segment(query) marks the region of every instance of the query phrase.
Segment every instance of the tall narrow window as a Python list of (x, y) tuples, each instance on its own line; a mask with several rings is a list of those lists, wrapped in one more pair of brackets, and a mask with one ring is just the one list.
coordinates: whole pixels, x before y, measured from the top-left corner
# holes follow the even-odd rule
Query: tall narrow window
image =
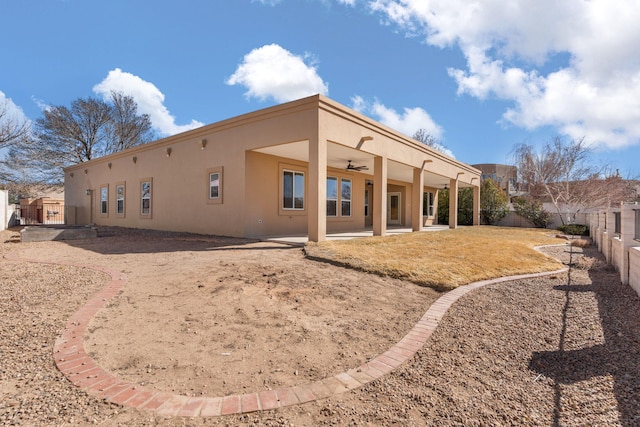
[(428, 192), (424, 192), (423, 195), (423, 216), (433, 216), (434, 214), (434, 193)]
[(219, 171), (214, 173), (210, 173), (209, 176), (209, 183), (210, 181), (209, 187), (210, 191), (209, 192), (209, 198), (212, 199), (218, 199), (220, 196), (220, 175)]
[(621, 232), (621, 212), (614, 212), (614, 233), (616, 234), (620, 234)]
[(369, 188), (365, 189), (364, 211), (364, 216), (367, 217), (369, 216)]
[(341, 215), (347, 217), (351, 216), (351, 184), (352, 184), (350, 179), (341, 179)]
[(151, 181), (141, 181), (141, 214), (146, 216), (151, 215), (151, 192), (152, 190), (151, 185)]
[(640, 210), (636, 210), (634, 211), (635, 217), (635, 226), (634, 239), (636, 240), (640, 240)]
[(304, 173), (295, 171), (283, 170), (283, 180), (282, 203), (282, 209), (300, 210), (304, 210), (304, 194), (305, 188), (304, 177)]
[(124, 184), (120, 184), (116, 185), (116, 214), (120, 215), (124, 215), (125, 209), (125, 188)]
[(104, 186), (100, 188), (100, 213), (105, 216), (108, 212), (108, 186)]
[(337, 216), (338, 190), (338, 179), (334, 177), (328, 177), (326, 185), (326, 215), (329, 217), (333, 217)]
[(222, 204), (223, 200), (223, 166), (218, 166), (216, 167), (207, 169), (206, 172), (207, 195), (206, 204)]

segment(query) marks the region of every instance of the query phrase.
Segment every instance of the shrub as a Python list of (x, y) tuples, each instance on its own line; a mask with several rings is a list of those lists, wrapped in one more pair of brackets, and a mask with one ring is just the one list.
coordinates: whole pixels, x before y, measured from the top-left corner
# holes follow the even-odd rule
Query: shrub
[(517, 214), (532, 222), (537, 228), (546, 228), (551, 221), (552, 217), (551, 213), (543, 209), (542, 203), (533, 199), (524, 197), (518, 197), (513, 199), (513, 207)]
[(558, 230), (566, 234), (570, 235), (585, 236), (589, 234), (588, 226), (580, 224), (568, 224), (557, 227)]
[(583, 248), (589, 247), (591, 245), (591, 241), (588, 239), (584, 239), (580, 238), (582, 239), (578, 239), (571, 241), (571, 245), (576, 247)]

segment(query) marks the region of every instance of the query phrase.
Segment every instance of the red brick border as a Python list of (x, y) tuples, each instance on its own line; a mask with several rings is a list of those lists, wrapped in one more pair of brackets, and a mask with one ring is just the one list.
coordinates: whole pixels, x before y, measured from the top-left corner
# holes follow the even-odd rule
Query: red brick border
[(66, 328), (54, 345), (53, 354), (57, 367), (72, 383), (91, 395), (114, 403), (144, 411), (153, 411), (163, 415), (186, 417), (210, 417), (270, 410), (325, 398), (358, 388), (387, 374), (411, 358), (428, 340), (449, 308), (462, 296), (474, 290), (487, 285), (507, 281), (538, 277), (566, 272), (566, 268), (550, 272), (526, 274), (476, 282), (456, 288), (437, 299), (412, 329), (397, 343), (384, 353), (358, 367), (331, 377), (309, 383), (252, 393), (219, 397), (192, 397), (152, 390), (120, 379), (104, 369), (88, 356), (84, 348), (83, 339), (89, 323), (102, 307), (113, 297), (118, 294), (126, 282), (126, 276), (120, 272), (97, 266), (89, 266), (71, 263), (58, 263), (4, 256), (9, 260), (87, 268), (103, 272), (112, 276), (109, 284), (94, 296), (68, 320)]

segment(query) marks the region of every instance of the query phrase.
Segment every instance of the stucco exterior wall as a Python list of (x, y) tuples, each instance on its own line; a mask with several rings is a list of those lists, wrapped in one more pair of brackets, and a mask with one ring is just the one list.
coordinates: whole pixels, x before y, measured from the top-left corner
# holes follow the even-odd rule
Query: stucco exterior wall
[(8, 192), (4, 190), (0, 190), (0, 231), (4, 230), (7, 228), (9, 220), (8, 209)]
[[(462, 186), (479, 186), (479, 170), (428, 148), (324, 97), (318, 95), (233, 118), (65, 169), (66, 205), (76, 206), (76, 223), (189, 232), (244, 237), (307, 234), (315, 216), (323, 217), (325, 176), (352, 180), (351, 215), (325, 218), (327, 232), (358, 230), (365, 228), (364, 197), (367, 182), (374, 181), (373, 159), (382, 158), (390, 164), (386, 191), (396, 191), (402, 194), (402, 225), (410, 226), (413, 213), (411, 195), (414, 169), (426, 171), (425, 190), (434, 192), (457, 177)], [(284, 209), (282, 205), (282, 176), (284, 168), (304, 174), (305, 209)], [(213, 201), (209, 196), (209, 172), (219, 173), (221, 177), (221, 196)], [(371, 170), (360, 171), (346, 170), (347, 162), (353, 155), (361, 157), (357, 161), (371, 164)], [(142, 182), (151, 183), (150, 212), (142, 212)], [(324, 172), (312, 167), (312, 147), (320, 147)], [(116, 186), (124, 186), (124, 214), (116, 212)], [(102, 188), (107, 192), (107, 212), (102, 212)]]

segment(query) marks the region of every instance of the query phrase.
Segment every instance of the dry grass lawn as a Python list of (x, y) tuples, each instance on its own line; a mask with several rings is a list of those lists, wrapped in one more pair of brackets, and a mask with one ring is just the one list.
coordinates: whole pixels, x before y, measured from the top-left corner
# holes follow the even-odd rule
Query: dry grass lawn
[(485, 226), (461, 228), (436, 232), (425, 232), (343, 241), (327, 241), (319, 243), (309, 243), (305, 248), (308, 256), (382, 275), (408, 280), (420, 285), (432, 287), (441, 290), (448, 290), (476, 281), (505, 276), (547, 271), (562, 268), (561, 264), (533, 249), (535, 246), (566, 243), (566, 241), (555, 237), (556, 233), (545, 229), (527, 229)]

